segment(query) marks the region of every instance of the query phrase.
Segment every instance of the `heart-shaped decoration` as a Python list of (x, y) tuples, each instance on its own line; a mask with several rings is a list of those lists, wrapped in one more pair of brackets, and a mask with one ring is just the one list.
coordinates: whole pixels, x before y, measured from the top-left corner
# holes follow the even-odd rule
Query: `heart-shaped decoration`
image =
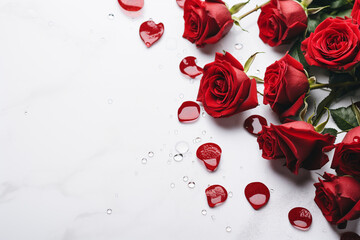
[(156, 24), (154, 21), (150, 20), (141, 24), (139, 31), (140, 37), (148, 48), (150, 47), (157, 41), (161, 38), (164, 32), (164, 27), (163, 23)]
[(213, 143), (205, 143), (198, 148), (196, 154), (198, 159), (199, 159), (204, 162), (206, 168), (210, 171), (215, 171), (219, 164), (221, 156), (222, 151), (220, 147), (217, 144)]
[(205, 190), (205, 194), (206, 194), (209, 207), (213, 208), (214, 207), (226, 201), (228, 194), (225, 188), (220, 185), (212, 185)]

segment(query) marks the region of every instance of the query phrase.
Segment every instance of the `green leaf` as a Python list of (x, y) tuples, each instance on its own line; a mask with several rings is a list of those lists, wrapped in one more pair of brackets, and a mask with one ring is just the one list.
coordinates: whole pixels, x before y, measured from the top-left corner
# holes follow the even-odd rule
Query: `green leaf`
[(346, 131), (358, 126), (359, 126), (358, 122), (357, 121), (356, 116), (353, 110), (351, 105), (348, 107), (343, 107), (336, 109), (330, 109), (330, 112), (333, 119), (336, 124), (341, 130)]
[(298, 61), (303, 65), (304, 69), (308, 71), (309, 66), (305, 59), (305, 58), (302, 51), (301, 50), (301, 46), (302, 38), (300, 38), (294, 43), (289, 51), (289, 55), (290, 55)]
[(234, 24), (239, 27), (240, 27), (242, 31), (249, 32), (247, 30), (241, 27), (240, 22), (240, 21), (237, 17), (233, 16), (232, 19), (234, 20)]
[(308, 21), (307, 32), (307, 33), (311, 33), (315, 31), (316, 27), (322, 22), (319, 18), (314, 18), (316, 19), (309, 18)]
[(355, 114), (358, 125), (360, 125), (360, 111), (357, 105), (353, 103), (352, 102), (351, 108), (352, 106), (352, 109)]
[(313, 8), (309, 8), (307, 9), (308, 15), (314, 15), (325, 9), (330, 7), (330, 5), (325, 6)]
[(328, 108), (324, 108), (327, 110), (328, 114), (327, 119), (322, 123), (315, 127), (315, 130), (318, 132), (322, 132), (324, 129), (330, 118), (330, 112)]
[(313, 0), (302, 0), (301, 3), (301, 5), (305, 7), (306, 8), (311, 4)]
[(325, 128), (322, 132), (322, 134), (328, 134), (332, 135), (336, 137), (338, 133), (336, 129), (332, 128)]
[(238, 13), (245, 5), (249, 3), (250, 0), (248, 0), (248, 1), (236, 4), (232, 6), (229, 10), (231, 14), (232, 15)]
[(246, 62), (244, 66), (244, 72), (247, 73), (250, 67), (255, 59), (256, 55), (260, 53), (265, 53), (263, 52), (256, 52), (256, 53), (250, 56), (250, 57)]
[(307, 100), (307, 98), (311, 95), (309, 95), (305, 97), (304, 100), (304, 106), (300, 113), (299, 114), (300, 119), (303, 121), (305, 121), (306, 111), (307, 113), (308, 108), (308, 104), (306, 100)]
[(326, 109), (327, 107), (328, 109), (333, 100), (337, 97), (337, 93), (335, 91), (331, 91), (328, 96), (323, 99), (319, 104), (316, 109), (316, 113), (312, 120), (313, 120), (314, 125), (317, 125)]

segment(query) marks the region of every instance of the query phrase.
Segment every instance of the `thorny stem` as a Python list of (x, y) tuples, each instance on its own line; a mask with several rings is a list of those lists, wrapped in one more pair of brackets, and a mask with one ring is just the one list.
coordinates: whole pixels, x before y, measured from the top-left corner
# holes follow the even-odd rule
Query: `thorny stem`
[(239, 21), (252, 13), (257, 11), (269, 3), (271, 2), (269, 1), (266, 2), (260, 5), (256, 5), (256, 7), (248, 12), (238, 17), (233, 17), (236, 18), (237, 21)]

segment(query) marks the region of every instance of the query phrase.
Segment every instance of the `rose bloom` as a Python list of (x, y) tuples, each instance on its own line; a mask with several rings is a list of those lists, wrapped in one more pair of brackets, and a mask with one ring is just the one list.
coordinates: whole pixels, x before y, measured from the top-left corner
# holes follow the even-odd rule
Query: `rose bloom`
[(347, 71), (352, 69), (360, 60), (360, 33), (359, 26), (353, 22), (353, 20), (349, 18), (345, 18), (345, 19), (337, 17), (338, 18), (328, 18), (318, 25), (314, 33), (311, 33), (309, 37), (302, 42), (301, 48), (304, 53), (306, 61), (311, 65), (322, 67), (337, 71)]
[(341, 143), (335, 145), (335, 151), (332, 163), (331, 168), (335, 169), (338, 174), (345, 175), (351, 175), (356, 178), (360, 180), (360, 127), (356, 127), (349, 131), (345, 136)]
[(298, 174), (299, 168), (303, 168), (309, 170), (319, 169), (328, 162), (328, 156), (322, 152), (324, 147), (332, 146), (335, 140), (335, 137), (329, 134), (324, 135), (316, 132), (311, 124), (303, 121), (295, 121), (279, 125), (264, 126), (257, 139), (259, 147), (262, 151), (262, 157), (268, 160), (286, 158), (286, 167), (295, 174)]
[(316, 191), (315, 201), (318, 206), (322, 212), (328, 222), (332, 224), (340, 224), (345, 222), (348, 220), (354, 220), (360, 217), (360, 182), (356, 181), (353, 177), (349, 176), (336, 176), (331, 174), (325, 173), (323, 177), (324, 180), (319, 179), (320, 183), (315, 183)]
[(297, 2), (293, 0), (271, 0), (271, 2), (262, 7), (260, 15), (258, 19), (259, 35), (263, 42), (268, 44), (273, 47), (283, 44), (289, 43), (295, 38), (306, 30), (307, 26), (307, 16), (302, 6)]
[(227, 51), (225, 54), (217, 53), (216, 52), (215, 61), (206, 65), (205, 66), (203, 75), (200, 84), (197, 100), (203, 103), (204, 108), (207, 113), (213, 117), (218, 118), (223, 117), (227, 117), (232, 115), (249, 109), (254, 108), (258, 105), (256, 83), (256, 79), (250, 79), (244, 72), (243, 66), (229, 53)]
[(309, 89), (309, 83), (302, 64), (289, 55), (287, 53), (285, 56), (271, 65), (266, 69), (264, 81), (264, 93), (263, 104), (269, 104), (273, 111), (279, 115), (281, 120), (294, 116), (298, 113), (304, 102), (305, 96)]
[(233, 26), (233, 22), (231, 14), (223, 1), (219, 0), (207, 0), (203, 1), (199, 0), (186, 0), (184, 7), (184, 13), (185, 27), (183, 37), (187, 39), (191, 42), (196, 44), (197, 47), (202, 47), (207, 44), (212, 44), (217, 42), (227, 34)]
[(353, 8), (351, 13), (351, 17), (358, 23), (360, 23), (360, 0), (355, 0)]

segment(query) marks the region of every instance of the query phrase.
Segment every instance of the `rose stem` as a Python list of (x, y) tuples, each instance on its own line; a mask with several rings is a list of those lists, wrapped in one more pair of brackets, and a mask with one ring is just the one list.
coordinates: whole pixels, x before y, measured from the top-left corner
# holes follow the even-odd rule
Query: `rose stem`
[(254, 12), (258, 11), (260, 9), (264, 6), (268, 4), (269, 3), (271, 2), (269, 1), (266, 2), (260, 5), (256, 5), (256, 7), (250, 11), (238, 17), (237, 18), (239, 22), (240, 20)]

